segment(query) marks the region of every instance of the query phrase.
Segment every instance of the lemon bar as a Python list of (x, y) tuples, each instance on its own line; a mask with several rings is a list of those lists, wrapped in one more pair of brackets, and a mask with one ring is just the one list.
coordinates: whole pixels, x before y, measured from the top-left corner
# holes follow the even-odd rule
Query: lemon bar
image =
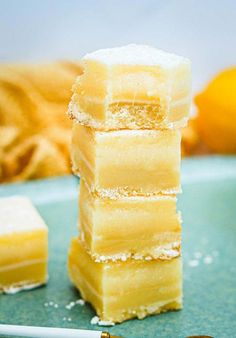
[(176, 197), (172, 195), (138, 196), (122, 197), (118, 199), (101, 198), (95, 194), (90, 192), (83, 178), (80, 182), (79, 211), (79, 225), (81, 237), (87, 249), (96, 261), (121, 260), (126, 260), (130, 257), (137, 259), (150, 259), (154, 258), (169, 259), (180, 255), (181, 229), (180, 215), (176, 211)]
[(91, 191), (95, 191), (104, 196), (114, 197), (122, 195), (135, 195), (156, 194), (160, 193), (167, 194), (176, 193), (180, 191), (180, 148), (181, 136), (179, 130), (126, 130), (103, 132), (74, 123), (72, 139), (72, 155), (73, 171), (83, 177), (89, 186)]
[(0, 199), (0, 292), (13, 293), (26, 289), (31, 289), (47, 282), (47, 270), (48, 248), (48, 230), (43, 220), (33, 206), (28, 198), (21, 196), (14, 196)]
[(169, 310), (176, 310), (181, 308), (182, 304), (182, 268), (181, 257), (175, 258), (171, 260), (154, 260), (146, 261), (130, 259), (125, 262), (98, 263), (94, 261), (84, 248), (79, 238), (73, 238), (69, 252), (68, 267), (71, 280), (80, 291), (83, 298), (92, 304), (101, 320), (112, 322), (120, 322), (134, 317), (143, 318), (148, 315), (155, 314)]
[(73, 89), (74, 93), (69, 108), (69, 114), (79, 122), (99, 130), (122, 129), (154, 129), (184, 126), (187, 121), (190, 107), (191, 85), (191, 68), (190, 61), (186, 58), (165, 52), (148, 46), (138, 45), (129, 45), (123, 47), (99, 50), (95, 52), (85, 55), (82, 60), (83, 74), (78, 77)]

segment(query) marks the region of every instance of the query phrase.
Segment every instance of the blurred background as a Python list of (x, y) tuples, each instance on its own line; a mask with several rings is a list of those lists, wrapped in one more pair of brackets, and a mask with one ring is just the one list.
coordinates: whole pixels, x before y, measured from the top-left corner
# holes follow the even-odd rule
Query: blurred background
[(236, 2), (232, 0), (138, 0), (40, 0), (0, 0), (0, 126), (0, 182), (11, 182), (50, 176), (68, 174), (70, 170), (69, 150), (70, 134), (70, 122), (66, 115), (67, 106), (71, 95), (71, 87), (77, 75), (81, 73), (79, 59), (86, 53), (97, 49), (135, 43), (147, 44), (191, 58), (193, 70), (193, 99), (192, 118), (188, 127), (183, 130), (182, 155), (189, 156), (211, 154), (215, 153), (228, 154), (236, 153), (236, 20)]

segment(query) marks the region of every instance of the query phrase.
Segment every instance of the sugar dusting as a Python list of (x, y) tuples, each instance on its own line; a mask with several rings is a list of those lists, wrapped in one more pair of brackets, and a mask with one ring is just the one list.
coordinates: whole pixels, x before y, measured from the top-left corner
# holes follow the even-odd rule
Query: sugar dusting
[(21, 283), (12, 285), (10, 286), (1, 286), (1, 283), (0, 286), (0, 293), (2, 292), (6, 294), (15, 294), (21, 291), (25, 291), (34, 289), (39, 287), (45, 284), (44, 282), (38, 283), (30, 283), (27, 281), (22, 281)]
[(4, 235), (9, 234), (29, 231), (41, 229), (47, 229), (46, 225), (44, 221), (35, 208), (31, 202), (30, 199), (24, 196), (12, 196), (10, 197), (6, 197), (0, 198), (0, 234)]
[(92, 325), (107, 326), (113, 326), (116, 324), (110, 321), (106, 321), (100, 320), (101, 319), (97, 316), (95, 316), (91, 319), (90, 324)]
[[(80, 298), (73, 301), (71, 301), (65, 305), (62, 305), (62, 307), (68, 311), (71, 311), (74, 307), (78, 306), (77, 305), (81, 307), (85, 305), (85, 300), (84, 300)], [(50, 308), (54, 309), (58, 309), (61, 308), (61, 306), (56, 302), (51, 300), (44, 303), (43, 306), (48, 309)], [(62, 316), (62, 320), (66, 322), (72, 322), (72, 318), (69, 316), (64, 316), (63, 318)], [(70, 312), (66, 312), (68, 313)]]
[(99, 317), (97, 316), (95, 316), (91, 319), (90, 324), (93, 325), (97, 325), (99, 321)]
[(71, 322), (72, 321), (71, 317), (63, 317), (62, 321), (63, 320), (64, 321)]
[[(214, 251), (206, 253), (199, 251), (195, 251), (191, 256), (193, 257), (189, 259), (187, 263), (189, 267), (194, 268), (198, 267), (200, 264), (209, 265), (213, 263), (214, 263), (215, 259), (219, 256), (219, 252), (216, 250), (212, 250)], [(201, 242), (203, 245), (207, 245), (208, 244), (208, 240), (205, 236), (204, 238), (202, 238)]]
[(56, 309), (60, 308), (59, 307), (59, 304), (52, 302), (54, 301), (48, 301), (50, 302), (45, 302), (44, 305), (44, 307), (52, 307)]
[(65, 306), (66, 309), (69, 310), (73, 309), (76, 305), (84, 306), (85, 305), (85, 301), (82, 299), (76, 299), (78, 300), (72, 301), (66, 305)]
[(181, 64), (190, 64), (190, 61), (186, 58), (146, 45), (130, 44), (125, 46), (105, 49), (101, 49), (91, 53), (87, 54), (83, 57), (83, 60), (94, 60), (105, 64), (109, 66), (118, 64), (131, 65), (139, 65), (156, 66), (160, 66), (166, 69), (172, 68), (177, 66)]

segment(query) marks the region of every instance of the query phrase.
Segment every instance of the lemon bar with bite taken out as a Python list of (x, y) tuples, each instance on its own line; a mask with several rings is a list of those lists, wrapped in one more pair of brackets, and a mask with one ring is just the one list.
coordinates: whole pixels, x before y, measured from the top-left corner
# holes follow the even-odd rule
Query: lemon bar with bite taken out
[(133, 45), (126, 46), (108, 49), (104, 49), (85, 55), (82, 60), (83, 72), (78, 78), (73, 88), (74, 93), (69, 108), (69, 114), (80, 123), (87, 125), (96, 129), (104, 130), (117, 129), (157, 129), (164, 128), (181, 127), (185, 125), (188, 118), (190, 106), (191, 80), (191, 68), (190, 61), (186, 58), (159, 50), (150, 46), (138, 45)]

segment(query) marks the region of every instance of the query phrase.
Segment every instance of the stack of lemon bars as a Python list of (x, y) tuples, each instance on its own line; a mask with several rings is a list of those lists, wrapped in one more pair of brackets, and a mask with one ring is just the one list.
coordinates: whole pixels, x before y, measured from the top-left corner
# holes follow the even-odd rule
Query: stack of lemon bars
[(187, 124), (190, 105), (191, 79), (191, 67), (188, 59), (147, 46), (137, 45), (129, 45), (124, 47), (100, 50), (86, 55), (82, 60), (84, 71), (78, 78), (73, 88), (73, 94), (69, 107), (69, 114), (74, 119), (72, 142), (72, 160), (74, 172), (81, 177), (80, 184), (79, 207), (80, 212), (79, 223), (80, 237), (72, 239), (69, 255), (69, 273), (72, 281), (80, 291), (84, 299), (92, 304), (101, 320), (116, 323), (135, 317), (142, 318), (148, 315), (182, 308), (181, 214), (176, 211), (176, 194), (180, 192), (181, 128)]

